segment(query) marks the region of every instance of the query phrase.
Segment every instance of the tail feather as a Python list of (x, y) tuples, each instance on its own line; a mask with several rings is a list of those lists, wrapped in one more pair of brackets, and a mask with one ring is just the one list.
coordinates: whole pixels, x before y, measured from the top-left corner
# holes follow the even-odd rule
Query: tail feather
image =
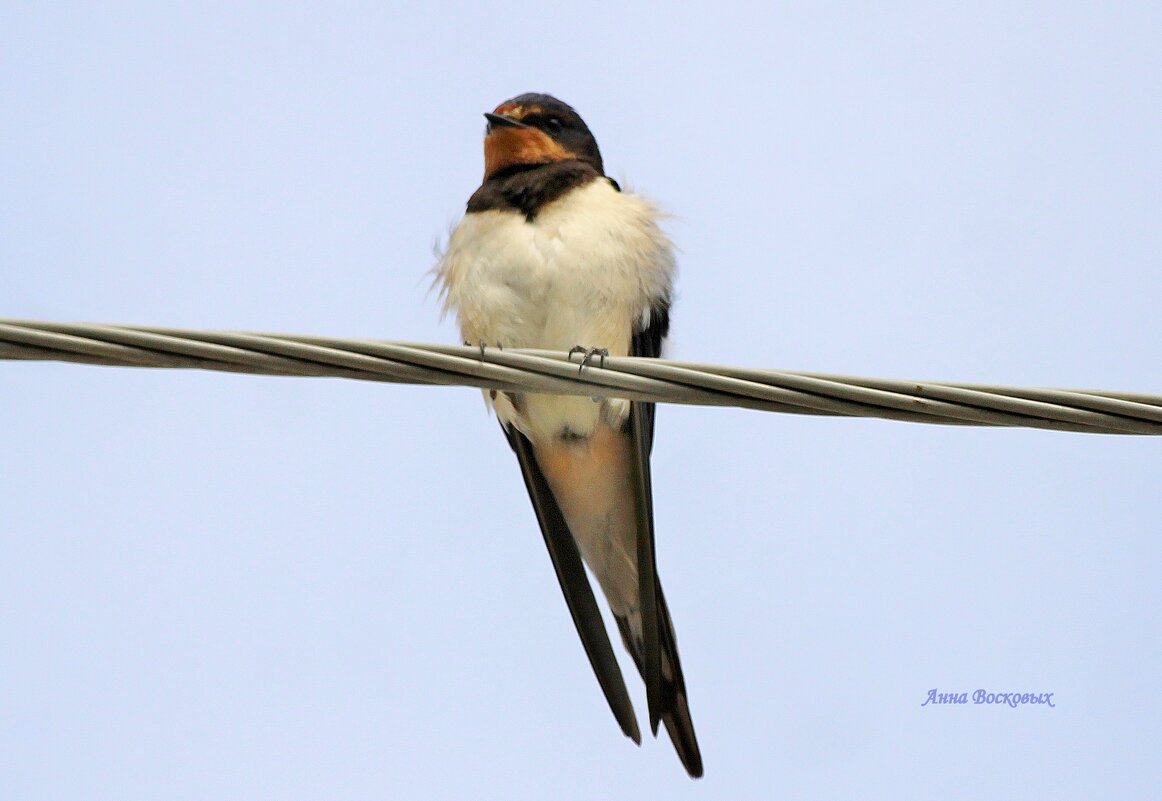
[(677, 695), (673, 706), (670, 711), (662, 714), (662, 721), (669, 735), (676, 752), (690, 776), (699, 779), (703, 774), (702, 760), (684, 692)]
[[(683, 765), (691, 777), (698, 778), (703, 775), (703, 764), (688, 705), (685, 683), (680, 663), (672, 621), (659, 583), (657, 587), (657, 600), (659, 640), (662, 660), (662, 711), (661, 720)], [(623, 616), (615, 616), (624, 645), (633, 658), (639, 672), (644, 674), (643, 645), (639, 637), (634, 636), (628, 618)]]

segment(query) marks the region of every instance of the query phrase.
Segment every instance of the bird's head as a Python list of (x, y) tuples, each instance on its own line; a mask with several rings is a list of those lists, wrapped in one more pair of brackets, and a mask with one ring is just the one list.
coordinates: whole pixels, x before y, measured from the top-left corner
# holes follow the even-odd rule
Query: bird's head
[(485, 162), (485, 177), (489, 178), (512, 168), (533, 167), (560, 161), (577, 160), (587, 162), (603, 174), (603, 165), (597, 142), (583, 120), (571, 106), (549, 95), (529, 92), (508, 100), (484, 115), (488, 122), (484, 139)]

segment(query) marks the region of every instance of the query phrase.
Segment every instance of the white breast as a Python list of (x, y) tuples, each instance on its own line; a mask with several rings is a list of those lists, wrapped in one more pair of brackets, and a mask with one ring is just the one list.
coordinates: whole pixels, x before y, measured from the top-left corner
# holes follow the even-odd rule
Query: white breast
[[(618, 191), (607, 181), (599, 179), (569, 192), (540, 211), (532, 223), (517, 212), (491, 211), (466, 215), (457, 226), (436, 271), (448, 310), (456, 310), (464, 340), (492, 345), (568, 350), (576, 345), (607, 348), (611, 355), (627, 355), (633, 330), (654, 303), (668, 299), (675, 269), (672, 247), (657, 223), (658, 212), (646, 199)], [(554, 436), (565, 425), (577, 433), (592, 431), (601, 410), (588, 397), (528, 396), (526, 414), (519, 417), (509, 404), (497, 404), (497, 413), (535, 439)]]

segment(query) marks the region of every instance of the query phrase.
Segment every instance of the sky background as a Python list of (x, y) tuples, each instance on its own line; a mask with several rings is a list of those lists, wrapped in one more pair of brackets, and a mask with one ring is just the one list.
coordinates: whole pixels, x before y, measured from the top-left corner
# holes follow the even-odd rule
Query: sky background
[[(0, 796), (6, 799), (743, 798), (1147, 798), (1162, 786), (1160, 440), (1022, 430), (970, 429), (679, 406), (659, 407), (654, 472), (659, 567), (675, 622), (707, 777), (690, 782), (664, 736), (637, 748), (620, 734), (594, 680), (562, 600), (514, 459), (474, 389), (13, 362), (0, 364)], [(523, 91), (548, 91), (575, 105), (597, 136), (610, 174), (660, 202), (682, 255), (669, 355), (686, 360), (887, 377), (1161, 392), (1162, 14), (1157, 3), (715, 4), (415, 4), (33, 4), (0, 3), (0, 317), (456, 342), (455, 321), (443, 320), (426, 271), (481, 175), (483, 112)], [(1056, 707), (920, 706), (931, 690), (1053, 693)], [(635, 674), (630, 687), (641, 719), (645, 698)]]

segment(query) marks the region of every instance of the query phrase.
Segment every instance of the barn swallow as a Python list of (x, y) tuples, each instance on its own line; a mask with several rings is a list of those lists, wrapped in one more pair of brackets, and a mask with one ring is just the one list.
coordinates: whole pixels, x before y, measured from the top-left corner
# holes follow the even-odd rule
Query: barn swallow
[[(447, 311), (455, 310), (463, 339), (473, 344), (565, 351), (583, 349), (582, 366), (593, 353), (657, 357), (667, 332), (675, 265), (673, 247), (658, 224), (659, 212), (649, 201), (620, 187), (605, 175), (599, 145), (575, 109), (548, 94), (522, 94), (485, 113), (484, 181), (470, 198), (435, 271)], [(691, 719), (672, 623), (656, 572), (650, 462), (654, 432), (655, 404), (621, 399), (494, 391), (484, 392), (520, 465), (524, 481), (568, 607), (601, 688), (624, 734), (640, 745), (638, 722), (584, 567), (595, 576), (645, 684), (652, 733), (663, 723), (688, 774), (698, 778), (704, 771)]]

